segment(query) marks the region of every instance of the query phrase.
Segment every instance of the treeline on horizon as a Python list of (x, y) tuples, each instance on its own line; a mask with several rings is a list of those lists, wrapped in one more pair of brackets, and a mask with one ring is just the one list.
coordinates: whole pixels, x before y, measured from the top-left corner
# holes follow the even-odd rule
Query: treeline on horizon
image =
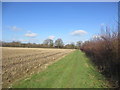
[(113, 88), (114, 87), (120, 87), (120, 57), (119, 53), (120, 41), (120, 31), (119, 33), (120, 29), (120, 25), (117, 30), (113, 30), (110, 28), (106, 27), (106, 29), (103, 29), (101, 33), (97, 36), (99, 37), (94, 38), (91, 40), (85, 43), (81, 46), (81, 50), (86, 53), (87, 56), (90, 57), (90, 58), (93, 63), (103, 75), (107, 77), (107, 78), (110, 82)]
[(76, 44), (72, 42), (73, 43), (67, 44), (65, 45), (62, 39), (58, 38), (54, 43), (52, 39), (48, 39), (44, 40), (42, 44), (30, 43), (22, 43), (18, 41), (6, 42), (2, 42), (4, 41), (0, 42), (1, 44), (0, 45), (3, 47), (21, 47), (34, 48), (57, 48), (70, 49), (80, 49), (81, 44), (82, 46), (82, 41), (80, 41), (76, 42)]

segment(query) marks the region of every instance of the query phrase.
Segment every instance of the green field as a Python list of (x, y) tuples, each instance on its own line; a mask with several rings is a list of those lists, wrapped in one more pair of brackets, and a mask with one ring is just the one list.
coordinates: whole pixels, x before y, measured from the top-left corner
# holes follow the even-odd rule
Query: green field
[(85, 55), (85, 54), (80, 51), (76, 50), (63, 58), (57, 62), (49, 66), (48, 67), (47, 69), (37, 74), (32, 75), (29, 79), (25, 80), (21, 80), (17, 82), (13, 85), (13, 88), (103, 88), (103, 87), (105, 88), (109, 86), (107, 81), (105, 79), (90, 62), (90, 61)]

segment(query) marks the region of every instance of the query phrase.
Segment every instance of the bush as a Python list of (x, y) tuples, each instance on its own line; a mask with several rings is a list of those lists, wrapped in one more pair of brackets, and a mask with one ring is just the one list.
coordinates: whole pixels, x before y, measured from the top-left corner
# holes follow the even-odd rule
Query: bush
[(115, 84), (115, 88), (116, 87), (120, 86), (120, 77), (119, 79), (120, 73), (120, 58), (118, 54), (118, 49), (119, 49), (118, 47), (120, 46), (119, 42), (120, 44), (120, 37), (117, 31), (116, 32), (111, 30), (108, 28), (107, 27), (104, 33), (100, 34), (96, 37), (91, 40), (86, 42), (82, 45), (81, 50), (85, 52), (86, 54), (86, 55), (90, 56), (92, 61), (97, 67), (102, 74), (109, 78), (109, 80), (115, 83), (114, 86)]

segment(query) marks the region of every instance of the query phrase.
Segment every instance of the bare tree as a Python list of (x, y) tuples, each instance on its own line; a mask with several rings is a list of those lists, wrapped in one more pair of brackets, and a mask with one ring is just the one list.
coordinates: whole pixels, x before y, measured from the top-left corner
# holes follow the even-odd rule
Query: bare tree
[(62, 48), (64, 44), (62, 40), (62, 38), (61, 40), (60, 38), (56, 40), (55, 43), (55, 47), (61, 48), (61, 46)]
[(78, 41), (76, 45), (78, 49), (80, 49), (82, 42), (83, 41)]
[(48, 39), (44, 40), (43, 44), (47, 47), (53, 47), (53, 43), (54, 44), (52, 39)]

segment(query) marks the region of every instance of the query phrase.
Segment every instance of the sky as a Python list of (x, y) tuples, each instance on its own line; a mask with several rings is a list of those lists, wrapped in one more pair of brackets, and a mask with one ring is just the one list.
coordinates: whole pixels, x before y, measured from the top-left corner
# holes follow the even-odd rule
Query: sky
[(46, 39), (51, 39), (55, 41), (56, 39), (61, 38), (65, 44), (80, 41), (85, 41), (90, 39), (95, 35), (96, 35), (100, 32), (101, 26), (106, 26), (114, 27), (116, 26), (116, 22), (118, 18), (118, 9), (117, 2), (3, 2), (2, 5), (2, 36), (3, 34), (2, 40), (7, 42), (16, 41), (20, 41), (24, 43), (26, 42), (37, 43), (41, 43)]
[(2, 2), (119, 2), (119, 0), (2, 0)]

